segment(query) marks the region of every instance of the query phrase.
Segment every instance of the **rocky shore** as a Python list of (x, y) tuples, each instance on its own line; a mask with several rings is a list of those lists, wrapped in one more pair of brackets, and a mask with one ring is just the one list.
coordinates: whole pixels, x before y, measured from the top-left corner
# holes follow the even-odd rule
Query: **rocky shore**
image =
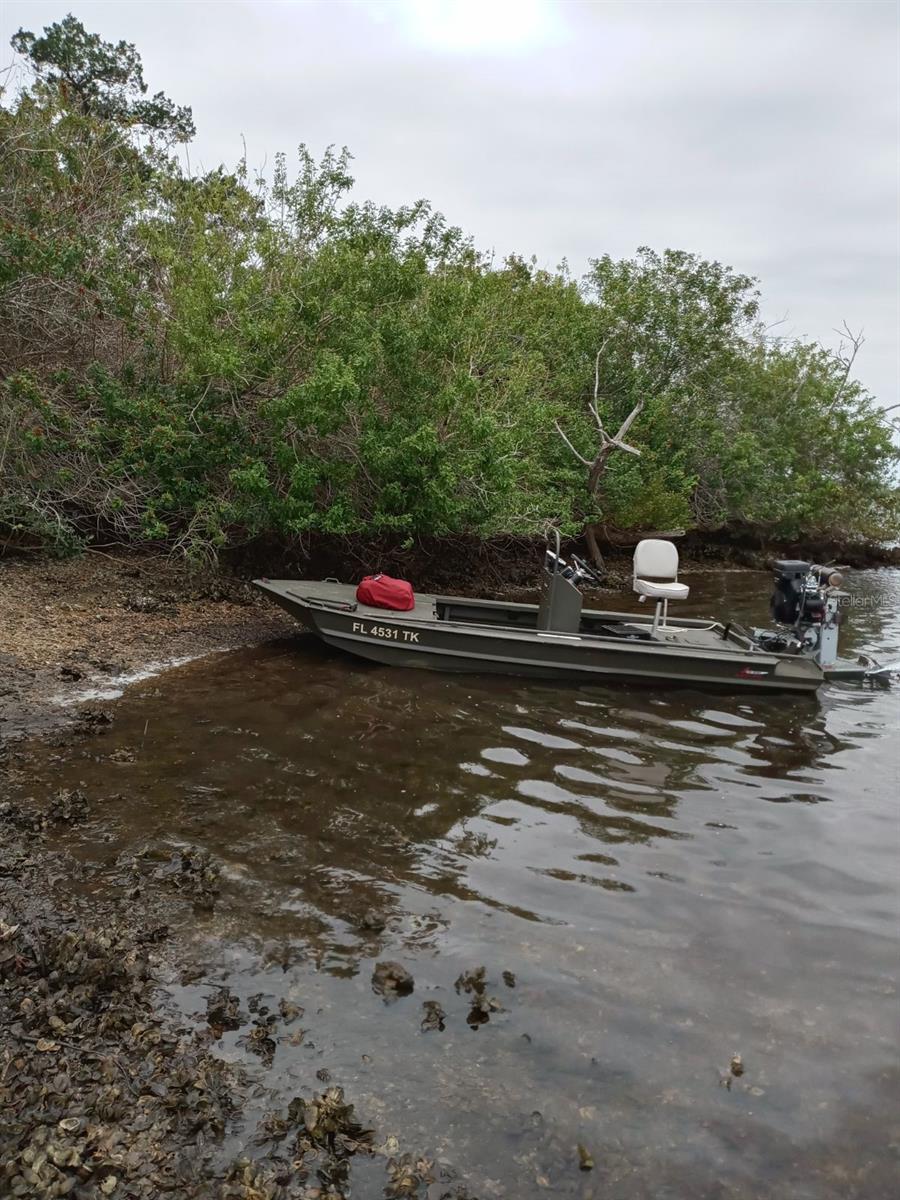
[[(424, 1155), (401, 1151), (399, 1140), (363, 1126), (342, 1087), (329, 1085), (329, 1071), (319, 1068), (307, 1092), (284, 1103), (267, 1092), (262, 1069), (278, 1041), (303, 1041), (302, 1007), (283, 996), (275, 1007), (243, 1005), (227, 986), (209, 984), (206, 1011), (187, 1020), (170, 1007), (168, 987), (197, 977), (173, 928), (190, 911), (216, 905), (218, 869), (200, 852), (181, 851), (173, 862), (157, 865), (122, 861), (107, 873), (87, 870), (69, 853), (50, 844), (63, 831), (89, 818), (93, 802), (80, 792), (63, 790), (42, 801), (0, 802), (0, 1106), (0, 1195), (26, 1199), (133, 1200), (166, 1196), (184, 1200), (338, 1200), (348, 1195), (357, 1158), (379, 1179), (379, 1193), (387, 1197), (436, 1197), (465, 1200), (466, 1190), (455, 1186)], [(260, 1070), (225, 1060), (215, 1048), (226, 1031), (238, 1031), (260, 1062)], [(27, 760), (6, 758), (7, 779), (27, 769)]]
[(246, 582), (227, 574), (199, 575), (166, 558), (109, 556), (90, 553), (64, 560), (0, 560), (0, 746), (26, 734), (43, 732), (79, 720), (78, 696), (114, 695), (126, 679), (156, 666), (278, 637), (294, 628), (288, 617), (265, 602)]

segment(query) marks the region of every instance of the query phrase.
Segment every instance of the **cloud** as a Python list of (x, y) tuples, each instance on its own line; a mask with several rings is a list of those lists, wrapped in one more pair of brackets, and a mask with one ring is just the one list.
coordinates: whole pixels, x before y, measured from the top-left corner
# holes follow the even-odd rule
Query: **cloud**
[(409, 0), (389, 0), (385, 3), (367, 3), (362, 0), (360, 18), (387, 24), (394, 23), (411, 44), (443, 54), (473, 54), (508, 55), (547, 45), (564, 34), (563, 8), (546, 0)]

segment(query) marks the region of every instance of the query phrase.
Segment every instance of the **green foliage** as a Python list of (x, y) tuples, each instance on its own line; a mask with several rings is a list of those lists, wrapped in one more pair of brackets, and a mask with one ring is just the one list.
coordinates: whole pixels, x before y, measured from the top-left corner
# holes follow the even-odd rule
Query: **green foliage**
[(70, 14), (61, 21), (47, 26), (41, 37), (21, 28), (11, 41), (12, 48), (28, 59), (39, 81), (51, 90), (58, 90), (67, 101), (86, 115), (93, 115), (127, 127), (139, 127), (167, 135), (175, 141), (189, 141), (195, 133), (191, 110), (186, 107), (178, 107), (161, 92), (144, 100), (147, 89), (143, 76), (141, 59), (134, 45), (121, 41), (116, 44), (103, 41), (98, 35), (88, 33), (77, 19)]
[[(758, 324), (756, 282), (691, 254), (640, 249), (633, 259), (597, 258), (582, 282), (515, 256), (496, 268), (423, 200), (399, 209), (349, 202), (351, 156), (330, 148), (319, 161), (301, 145), (294, 174), (280, 155), (270, 180), (250, 179), (246, 164), (191, 177), (135, 133), (189, 137), (191, 115), (158, 96), (149, 103), (135, 47), (104, 43), (68, 17), (39, 36), (19, 32), (13, 43), (35, 65), (35, 84), (0, 107), (0, 526), (66, 552), (85, 539), (163, 544), (202, 558), (258, 533), (289, 539), (309, 532), (393, 534), (407, 539), (429, 534), (536, 532), (551, 518), (573, 533), (589, 522), (620, 530), (749, 523), (776, 536), (886, 537), (897, 532), (896, 447), (874, 401), (821, 346), (770, 344)], [(645, 405), (628, 438), (642, 455), (613, 454), (598, 491), (588, 489), (587, 471), (557, 433), (557, 422), (584, 459), (597, 453), (597, 428), (589, 407), (595, 387), (603, 427), (613, 432), (640, 399)]]

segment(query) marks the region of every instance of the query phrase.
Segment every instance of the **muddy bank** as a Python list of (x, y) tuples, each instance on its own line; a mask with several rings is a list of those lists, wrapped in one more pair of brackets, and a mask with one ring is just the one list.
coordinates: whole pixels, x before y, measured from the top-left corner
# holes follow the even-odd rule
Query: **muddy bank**
[(71, 704), (80, 695), (114, 695), (125, 679), (156, 664), (163, 664), (276, 637), (293, 629), (289, 619), (264, 601), (245, 581), (226, 573), (200, 576), (167, 559), (144, 556), (111, 557), (90, 553), (68, 560), (0, 560), (0, 745), (23, 735), (56, 727), (77, 717), (79, 709)]
[(797, 559), (824, 564), (836, 563), (856, 569), (900, 566), (900, 546), (861, 542), (828, 540), (813, 536), (795, 540), (773, 539), (753, 525), (733, 525), (717, 531), (693, 531), (678, 540), (679, 549), (686, 563), (711, 564), (733, 564), (756, 569), (768, 569), (775, 558)]

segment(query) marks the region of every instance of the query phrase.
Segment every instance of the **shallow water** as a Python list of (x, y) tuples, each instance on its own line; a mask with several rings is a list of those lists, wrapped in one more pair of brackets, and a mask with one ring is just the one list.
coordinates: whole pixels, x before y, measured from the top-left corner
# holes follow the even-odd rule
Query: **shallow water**
[[(240, 996), (289, 997), (305, 1007), (303, 1044), (280, 1043), (264, 1079), (282, 1100), (321, 1089), (314, 1072), (325, 1066), (381, 1137), (396, 1133), (402, 1148), (433, 1155), (478, 1197), (873, 1197), (891, 1194), (900, 1146), (897, 977), (900, 719), (897, 692), (834, 686), (813, 699), (592, 687), (578, 688), (378, 668), (328, 653), (302, 634), (293, 640), (192, 663), (131, 689), (117, 705), (114, 729), (83, 754), (38, 764), (38, 776), (104, 797), (93, 823), (67, 835), (85, 861), (111, 863), (124, 851), (163, 855), (188, 843), (206, 849), (223, 865), (225, 886), (212, 914), (199, 911), (188, 930), (206, 981), (227, 981)], [(900, 571), (857, 572), (843, 648), (900, 660)], [(724, 572), (695, 577), (685, 615), (728, 612), (741, 621), (765, 621), (766, 577)], [(476, 1029), (466, 1022), (471, 997), (453, 989), (460, 972), (482, 964), (501, 1010)], [(415, 975), (415, 993), (387, 1004), (370, 988), (374, 963), (397, 959)], [(202, 1011), (210, 988), (199, 982), (172, 990), (186, 1014)], [(438, 999), (448, 1015), (444, 1032), (421, 1030), (422, 1001)], [(380, 1197), (385, 1176), (364, 1164), (353, 1195)], [(387, 920), (381, 933), (360, 928), (363, 915), (374, 908)], [(578, 1142), (594, 1155), (594, 1171), (579, 1171)], [(242, 1059), (235, 1035), (225, 1035), (222, 1053)], [(108, 755), (126, 748), (134, 761), (112, 763)], [(736, 1052), (746, 1071), (727, 1074)]]

